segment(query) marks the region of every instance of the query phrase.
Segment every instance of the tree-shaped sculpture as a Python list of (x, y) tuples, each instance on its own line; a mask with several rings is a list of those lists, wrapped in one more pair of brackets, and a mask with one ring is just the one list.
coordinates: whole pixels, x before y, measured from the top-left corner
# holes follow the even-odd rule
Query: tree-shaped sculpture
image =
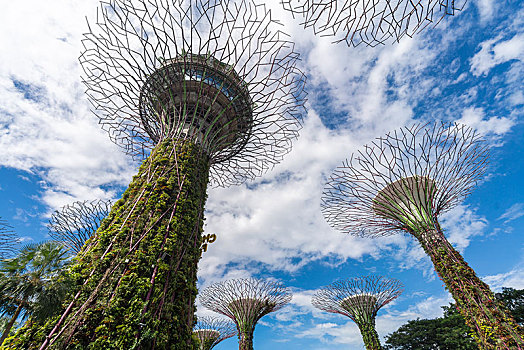
[(63, 244), (71, 250), (75, 255), (79, 253), (86, 242), (99, 227), (102, 221), (108, 214), (112, 205), (111, 201), (105, 200), (95, 200), (91, 201), (77, 201), (63, 207), (59, 210), (55, 211), (52, 215), (48, 225), (49, 234), (52, 239)]
[(0, 260), (5, 259), (13, 253), (14, 253), (16, 246), (19, 242), (19, 239), (15, 232), (13, 231), (11, 226), (4, 220), (0, 218)]
[(481, 178), (485, 171), (488, 157), (488, 146), (476, 132), (467, 126), (439, 123), (432, 125), (417, 125), (392, 132), (366, 146), (335, 170), (324, 190), (322, 201), (322, 208), (325, 218), (331, 226), (343, 232), (368, 237), (384, 236), (404, 231), (414, 236), (431, 259), (438, 274), (455, 300), (460, 312), (476, 335), (477, 342), (485, 349), (503, 348), (516, 349), (524, 344), (520, 328), (505, 309), (498, 303), (488, 285), (481, 281), (460, 255), (447, 240), (438, 222), (438, 217), (461, 201), (471, 190)]
[(210, 350), (222, 341), (231, 337), (237, 334), (236, 326), (231, 322), (227, 320), (216, 317), (205, 316), (203, 317), (198, 317), (196, 325), (192, 333), (199, 339), (199, 350)]
[(206, 190), (209, 181), (218, 186), (238, 184), (262, 174), (282, 159), (297, 136), (304, 107), (304, 76), (296, 67), (298, 54), (264, 5), (257, 5), (250, 0), (134, 0), (101, 1), (96, 24), (92, 24), (83, 41), (85, 49), (80, 58), (89, 99), (100, 122), (111, 138), (128, 153), (139, 158), (149, 155), (120, 200), (116, 202), (96, 233), (96, 241), (81, 252), (71, 270), (79, 285), (60, 319), (51, 320), (42, 330), (17, 335), (17, 341), (38, 343), (37, 334), (48, 334), (40, 348), (159, 349), (189, 349), (193, 347), (194, 306)]
[(232, 319), (236, 326), (238, 331), (239, 343), (239, 350), (253, 350), (253, 336), (256, 324), (261, 318), (269, 313), (279, 310), (291, 300), (292, 295), (288, 288), (278, 282), (266, 281), (252, 278), (250, 279), (235, 279), (213, 284), (200, 292), (199, 299), (203, 306), (218, 313), (222, 314)]
[(437, 25), (446, 15), (453, 15), (464, 7), (466, 0), (457, 1), (453, 0), (353, 0), (284, 0), (283, 4), (285, 9), (300, 17), (303, 17), (303, 24), (305, 28), (312, 27), (315, 33), (325, 36), (333, 36), (336, 42), (345, 42), (349, 46), (356, 46), (363, 43), (369, 46), (374, 46), (385, 43), (391, 39), (398, 42), (405, 35), (411, 37), (429, 25)]
[(366, 276), (341, 281), (337, 281), (315, 293), (312, 299), (312, 305), (324, 311), (341, 314), (351, 318), (358, 326), (367, 350), (377, 350), (381, 349), (380, 341), (375, 328), (375, 320), (378, 310), (396, 298), (402, 293), (403, 287), (399, 280), (389, 279), (379, 276)]

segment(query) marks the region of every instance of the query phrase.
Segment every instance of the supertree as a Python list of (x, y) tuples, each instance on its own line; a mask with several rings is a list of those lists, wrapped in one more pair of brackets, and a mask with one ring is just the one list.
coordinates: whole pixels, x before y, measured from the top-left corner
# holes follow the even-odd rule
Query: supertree
[(288, 303), (292, 297), (291, 291), (281, 283), (250, 278), (248, 279), (235, 279), (213, 284), (200, 292), (199, 299), (202, 305), (211, 310), (231, 318), (237, 327), (239, 340), (239, 350), (253, 350), (253, 336), (256, 324), (262, 317), (270, 313), (278, 310)]
[(334, 171), (324, 190), (321, 207), (326, 219), (331, 226), (344, 232), (364, 237), (384, 236), (404, 232), (414, 236), (431, 259), (436, 271), (455, 300), (459, 310), (475, 334), (477, 342), (485, 349), (516, 349), (523, 346), (522, 330), (502, 305), (498, 303), (488, 285), (479, 279), (473, 270), (447, 240), (438, 221), (439, 216), (459, 203), (467, 196), (485, 172), (489, 153), (487, 144), (479, 134), (465, 125), (436, 123), (402, 128), (377, 139), (353, 155)]
[[(70, 270), (79, 287), (73, 292), (62, 315), (37, 330), (31, 329), (18, 335), (16, 341), (40, 345), (40, 348), (161, 349), (190, 349), (194, 346), (192, 334), (195, 307), (197, 267), (201, 252), (204, 207), (208, 182), (218, 186), (239, 184), (260, 175), (282, 159), (297, 136), (304, 107), (304, 75), (295, 67), (299, 55), (264, 5), (257, 5), (250, 0), (134, 0), (101, 1), (96, 23), (92, 23), (83, 41), (85, 49), (80, 58), (88, 97), (100, 122), (111, 138), (129, 154), (139, 159), (148, 156), (120, 200), (116, 202), (95, 235), (96, 240), (80, 253)], [(48, 335), (42, 340), (38, 338), (39, 333)]]
[(454, 15), (456, 11), (461, 11), (467, 0), (393, 0), (283, 0), (284, 9), (291, 11), (295, 15), (303, 17), (303, 27), (312, 27), (315, 33), (325, 36), (333, 36), (335, 42), (345, 42), (349, 46), (356, 46), (363, 43), (369, 46), (374, 46), (386, 43), (390, 38), (397, 42), (405, 35), (411, 37), (429, 25), (437, 25), (446, 15)]
[(63, 244), (71, 250), (75, 255), (79, 253), (86, 242), (99, 227), (102, 221), (108, 214), (111, 208), (112, 202), (108, 200), (95, 200), (91, 201), (76, 201), (63, 207), (59, 210), (55, 211), (52, 215), (48, 225), (49, 234), (52, 239)]
[(377, 350), (381, 349), (380, 341), (375, 328), (375, 320), (378, 310), (398, 297), (403, 292), (403, 286), (398, 280), (385, 278), (380, 276), (366, 276), (345, 280), (337, 281), (315, 293), (312, 299), (312, 305), (324, 311), (341, 314), (351, 318), (358, 326), (367, 350)]
[(12, 232), (12, 227), (4, 220), (0, 217), (0, 259), (4, 259), (11, 255), (15, 250), (16, 246), (19, 242), (19, 238), (13, 230)]
[(237, 332), (234, 324), (227, 320), (216, 317), (205, 316), (203, 317), (198, 317), (196, 325), (194, 328), (193, 333), (199, 340), (199, 350), (210, 350), (222, 341), (231, 337), (237, 334)]

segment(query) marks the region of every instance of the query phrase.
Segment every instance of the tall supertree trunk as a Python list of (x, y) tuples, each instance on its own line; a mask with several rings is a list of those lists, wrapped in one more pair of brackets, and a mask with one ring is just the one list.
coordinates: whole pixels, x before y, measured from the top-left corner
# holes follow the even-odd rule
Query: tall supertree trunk
[(68, 300), (67, 307), (60, 317), (49, 322), (38, 334), (48, 335), (45, 340), (37, 336), (28, 343), (22, 338), (15, 341), (6, 348), (75, 349), (83, 348), (112, 349), (193, 349), (192, 330), (194, 323), (194, 300), (196, 296), (197, 263), (200, 258), (201, 235), (203, 227), (203, 210), (206, 199), (209, 165), (208, 158), (197, 145), (189, 142), (182, 143), (172, 140), (165, 140), (155, 148), (149, 158), (145, 161), (120, 200), (116, 202), (108, 216), (78, 256), (70, 272), (78, 287)]
[(487, 284), (482, 281), (447, 240), (444, 235), (438, 223), (436, 223), (434, 228), (415, 235), (425, 251), (430, 257), (438, 274), (453, 297), (461, 314), (470, 328), (475, 331), (474, 337), (482, 349), (524, 349), (524, 331), (515, 321), (507, 309), (497, 300)]
[(358, 326), (363, 339), (364, 344), (367, 350), (381, 350), (382, 348), (380, 342), (380, 340), (375, 328), (375, 322), (371, 323), (358, 323)]
[(241, 333), (239, 333), (239, 350), (252, 350), (254, 349), (253, 344), (253, 337), (254, 329), (250, 331), (245, 331)]

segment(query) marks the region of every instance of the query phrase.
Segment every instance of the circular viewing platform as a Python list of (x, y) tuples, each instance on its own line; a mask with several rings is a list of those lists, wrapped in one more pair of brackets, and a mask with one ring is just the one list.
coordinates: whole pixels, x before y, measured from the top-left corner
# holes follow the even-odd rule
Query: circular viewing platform
[(144, 129), (155, 142), (159, 142), (162, 138), (188, 139), (200, 145), (216, 162), (231, 158), (243, 148), (249, 138), (253, 120), (253, 105), (247, 85), (230, 65), (224, 64), (210, 55), (196, 55), (187, 53), (164, 61), (161, 66), (147, 78), (140, 92), (139, 111)]

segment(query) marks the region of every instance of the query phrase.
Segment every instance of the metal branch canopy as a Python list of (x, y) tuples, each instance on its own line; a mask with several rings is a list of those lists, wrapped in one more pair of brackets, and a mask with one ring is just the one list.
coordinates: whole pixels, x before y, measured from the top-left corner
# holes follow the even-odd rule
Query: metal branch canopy
[(312, 298), (312, 305), (324, 311), (341, 314), (351, 318), (358, 326), (365, 344), (367, 350), (380, 350), (381, 348), (379, 337), (375, 327), (375, 320), (378, 310), (398, 297), (403, 292), (403, 286), (398, 280), (392, 279), (388, 279), (384, 277), (372, 275), (345, 280), (335, 282), (319, 290)]
[(200, 350), (210, 350), (222, 341), (231, 337), (237, 334), (236, 326), (231, 322), (227, 320), (216, 317), (204, 316), (198, 318), (197, 322), (192, 333), (199, 339), (200, 345)]
[(369, 46), (374, 46), (385, 43), (391, 39), (398, 41), (404, 36), (412, 36), (429, 25), (435, 25), (448, 15), (453, 15), (464, 7), (466, 0), (459, 1), (451, 0), (421, 0), (415, 1), (405, 0), (289, 0), (284, 0), (283, 5), (285, 9), (290, 11), (295, 15), (303, 17), (303, 27), (312, 27), (315, 33), (324, 36), (333, 36), (335, 42), (345, 42), (349, 46), (356, 46), (363, 43)]
[(377, 139), (356, 153), (334, 171), (324, 189), (321, 206), (327, 222), (333, 227), (345, 233), (371, 237), (407, 232), (414, 236), (431, 259), (436, 270), (456, 302), (460, 312), (474, 333), (474, 337), (482, 348), (516, 348), (524, 346), (524, 333), (506, 309), (498, 302), (487, 284), (480, 280), (473, 270), (447, 240), (438, 221), (438, 216), (459, 203), (473, 188), (485, 172), (489, 153), (487, 143), (474, 131), (466, 125), (435, 123), (402, 128)]
[(258, 320), (269, 313), (279, 310), (291, 300), (292, 296), (290, 290), (280, 283), (255, 279), (234, 279), (214, 284), (201, 291), (199, 295), (199, 299), (203, 306), (218, 313), (222, 314), (232, 319), (237, 326), (239, 338), (239, 349), (244, 350), (248, 350), (253, 348), (253, 333)]
[(235, 1), (199, 0), (190, 2), (178, 0), (128, 1), (102, 1), (97, 22), (83, 40), (85, 50), (79, 59), (85, 72), (84, 80), (89, 98), (102, 125), (113, 141), (134, 157), (145, 157), (162, 140), (167, 138), (188, 139), (201, 145), (211, 159), (210, 180), (212, 185), (223, 186), (240, 183), (260, 175), (279, 162), (290, 149), (292, 140), (297, 137), (301, 125), (299, 120), (303, 114), (305, 76), (296, 68), (298, 54), (293, 51), (293, 45), (265, 7), (248, 0)]
[(345, 315), (357, 323), (366, 322), (373, 322), (378, 310), (398, 297), (403, 292), (403, 286), (400, 281), (379, 276), (364, 276), (335, 282), (319, 290), (312, 298), (312, 305), (324, 311)]
[(112, 203), (108, 200), (94, 200), (92, 201), (77, 201), (71, 204), (65, 206), (60, 210), (55, 211), (52, 215), (48, 225), (49, 235), (55, 240), (62, 243), (78, 255), (84, 244), (99, 227), (102, 221), (109, 213)]
[(471, 191), (484, 174), (489, 155), (488, 145), (484, 143), (482, 137), (472, 129), (464, 125), (454, 125), (438, 123), (428, 125), (420, 124), (399, 129), (378, 138), (355, 153), (333, 172), (323, 191), (321, 206), (325, 218), (331, 226), (345, 233), (367, 237), (375, 237), (405, 232), (418, 233), (429, 225), (433, 225), (436, 217), (460, 203)]

